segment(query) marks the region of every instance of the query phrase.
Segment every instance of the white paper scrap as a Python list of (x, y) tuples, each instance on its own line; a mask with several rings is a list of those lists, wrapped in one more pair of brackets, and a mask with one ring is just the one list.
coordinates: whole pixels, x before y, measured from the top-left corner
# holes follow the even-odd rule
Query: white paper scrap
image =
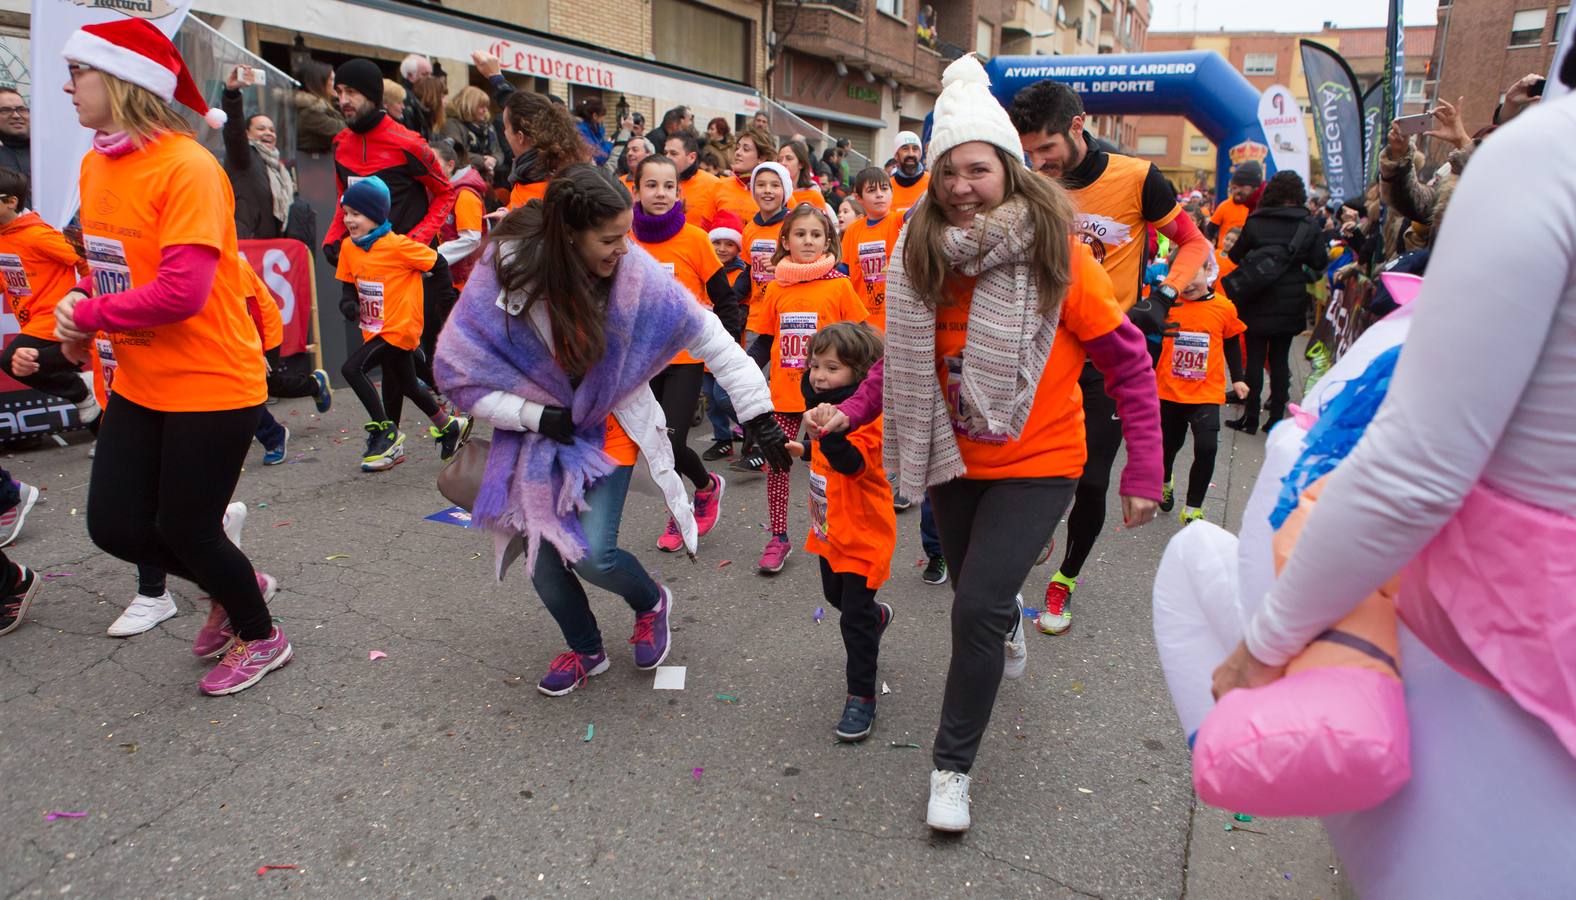
[(687, 668), (682, 666), (659, 666), (656, 671), (653, 688), (657, 690), (683, 690), (685, 687)]

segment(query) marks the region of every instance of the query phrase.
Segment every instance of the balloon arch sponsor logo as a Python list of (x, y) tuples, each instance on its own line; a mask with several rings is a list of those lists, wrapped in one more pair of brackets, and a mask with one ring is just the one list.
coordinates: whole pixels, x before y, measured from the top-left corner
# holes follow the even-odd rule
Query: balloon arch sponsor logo
[(1229, 148), (1228, 155), (1233, 169), (1247, 161), (1253, 161), (1261, 163), (1268, 157), (1270, 150), (1268, 145), (1256, 141), (1248, 140), (1239, 143)]

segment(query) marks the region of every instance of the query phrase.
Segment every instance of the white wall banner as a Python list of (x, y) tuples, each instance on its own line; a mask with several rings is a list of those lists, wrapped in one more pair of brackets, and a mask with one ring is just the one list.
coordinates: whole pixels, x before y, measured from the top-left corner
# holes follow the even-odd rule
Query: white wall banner
[(1286, 86), (1276, 84), (1265, 90), (1260, 99), (1258, 115), (1277, 170), (1295, 170), (1307, 185), (1310, 175), (1310, 167), (1306, 125), (1296, 98)]
[(186, 16), (192, 0), (33, 0), (31, 13), (32, 135), (32, 206), (48, 224), (61, 228), (70, 221), (78, 205), (78, 180), (82, 156), (91, 149), (92, 132), (79, 125), (74, 106), (63, 88), (69, 76), (61, 52), (68, 37), (81, 27), (129, 17), (146, 19), (172, 37)]

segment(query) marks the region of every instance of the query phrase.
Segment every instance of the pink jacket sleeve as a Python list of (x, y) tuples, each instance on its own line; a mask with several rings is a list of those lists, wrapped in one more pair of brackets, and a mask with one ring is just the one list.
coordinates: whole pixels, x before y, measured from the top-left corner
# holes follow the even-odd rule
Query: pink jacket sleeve
[(850, 432), (867, 424), (881, 414), (883, 404), (884, 358), (877, 361), (867, 374), (866, 378), (854, 394), (836, 407), (850, 420)]
[(1125, 316), (1116, 329), (1098, 338), (1083, 342), (1087, 355), (1104, 376), (1107, 393), (1115, 400), (1127, 449), (1127, 461), (1120, 480), (1120, 494), (1159, 501), (1162, 496), (1162, 442), (1156, 381), (1144, 334)]
[[(176, 245), (163, 248), (157, 273), (152, 283), (120, 293), (86, 298), (78, 302), (73, 310), (73, 318), (79, 329), (90, 332), (99, 330), (112, 332), (159, 326), (185, 320), (201, 311), (211, 291), (220, 256), (218, 249), (202, 245)], [(90, 276), (77, 286), (86, 291), (92, 284)]]

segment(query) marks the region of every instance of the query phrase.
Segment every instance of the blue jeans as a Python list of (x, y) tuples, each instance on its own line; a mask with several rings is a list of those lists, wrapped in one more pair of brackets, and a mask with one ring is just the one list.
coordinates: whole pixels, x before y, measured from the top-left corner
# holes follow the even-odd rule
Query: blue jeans
[(941, 557), (943, 553), (935, 522), (930, 498), (928, 491), (921, 503), (920, 533), (923, 548), (928, 557)]
[(705, 372), (702, 386), (707, 402), (707, 417), (713, 428), (713, 438), (715, 442), (731, 441), (733, 437), (732, 426), (737, 423), (737, 416), (730, 399), (711, 373)]
[(262, 411), (261, 417), (254, 436), (265, 449), (271, 449), (279, 445), (284, 439), (286, 432), (285, 426), (279, 423), (265, 407)]
[(588, 542), (587, 554), (571, 568), (566, 566), (557, 549), (545, 541), (541, 544), (531, 580), (542, 601), (559, 626), (570, 649), (587, 656), (603, 650), (603, 640), (580, 579), (622, 597), (637, 614), (651, 611), (661, 599), (657, 584), (633, 555), (617, 546), (621, 517), (634, 466), (623, 466), (596, 483), (584, 496), (589, 508), (578, 517)]

